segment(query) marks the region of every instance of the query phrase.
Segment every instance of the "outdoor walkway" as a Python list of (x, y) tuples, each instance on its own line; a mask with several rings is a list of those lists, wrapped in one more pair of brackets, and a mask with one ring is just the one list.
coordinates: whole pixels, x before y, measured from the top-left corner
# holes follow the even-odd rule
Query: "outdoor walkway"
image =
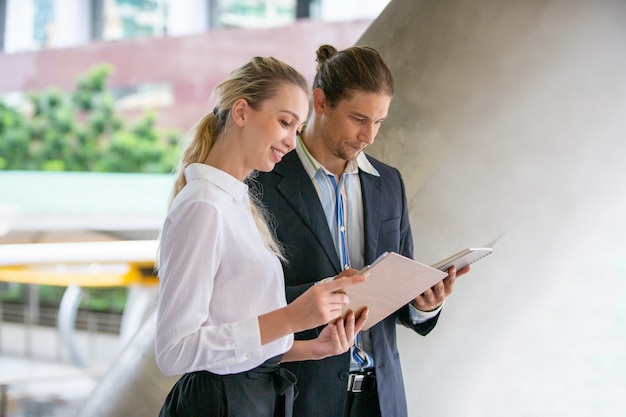
[(71, 417), (77, 412), (104, 374), (119, 350), (118, 341), (116, 335), (100, 334), (79, 334), (81, 346), (87, 350), (89, 365), (85, 370), (71, 365), (60, 350), (55, 328), (35, 327), (29, 335), (23, 325), (0, 322), (0, 392), (2, 396), (0, 404), (0, 417)]

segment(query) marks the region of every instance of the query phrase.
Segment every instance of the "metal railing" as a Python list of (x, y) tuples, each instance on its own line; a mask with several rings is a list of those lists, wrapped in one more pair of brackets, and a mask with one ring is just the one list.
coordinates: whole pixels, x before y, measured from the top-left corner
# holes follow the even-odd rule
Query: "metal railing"
[[(0, 302), (0, 353), (6, 353), (9, 343), (12, 347), (10, 354), (30, 359), (37, 359), (36, 339), (34, 334), (38, 328), (53, 328), (59, 339), (61, 335), (57, 333), (58, 328), (59, 308), (38, 305), (34, 308), (27, 304)], [(120, 313), (112, 313), (78, 310), (75, 315), (74, 328), (87, 334), (87, 338), (95, 338), (97, 334), (119, 335), (122, 317)], [(10, 324), (16, 324), (22, 327), (21, 335), (24, 339), (17, 343), (8, 340), (3, 327)], [(57, 354), (56, 359), (60, 361), (66, 361), (63, 355)], [(16, 345), (21, 346), (20, 351), (15, 350)]]

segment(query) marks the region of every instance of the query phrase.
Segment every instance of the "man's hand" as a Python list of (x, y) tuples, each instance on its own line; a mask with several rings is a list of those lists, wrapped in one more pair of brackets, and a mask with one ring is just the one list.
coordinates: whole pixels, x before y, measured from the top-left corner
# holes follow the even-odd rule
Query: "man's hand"
[(465, 274), (471, 270), (469, 265), (457, 272), (454, 266), (448, 269), (448, 276), (414, 299), (414, 305), (418, 310), (426, 312), (435, 310), (441, 306), (445, 300), (452, 292), (454, 284), (457, 278)]

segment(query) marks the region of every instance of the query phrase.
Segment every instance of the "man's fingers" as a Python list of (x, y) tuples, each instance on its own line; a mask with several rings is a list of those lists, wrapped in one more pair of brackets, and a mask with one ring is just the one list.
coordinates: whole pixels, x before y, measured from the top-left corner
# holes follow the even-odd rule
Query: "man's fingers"
[(444, 293), (445, 288), (445, 284), (443, 282), (439, 282), (431, 288), (432, 292), (435, 297), (439, 296)]
[(472, 266), (468, 265), (467, 266), (458, 271), (457, 270), (456, 276), (457, 278), (463, 275), (464, 275), (470, 271), (471, 267)]

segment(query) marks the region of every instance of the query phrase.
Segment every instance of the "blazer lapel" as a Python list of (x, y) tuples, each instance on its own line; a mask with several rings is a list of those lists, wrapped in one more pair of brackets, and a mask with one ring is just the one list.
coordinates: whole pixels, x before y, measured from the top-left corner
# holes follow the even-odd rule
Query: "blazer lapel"
[(337, 273), (341, 271), (340, 264), (328, 226), (324, 212), (317, 193), (296, 152), (291, 152), (284, 157), (282, 162), (275, 167), (275, 172), (281, 176), (282, 180), (278, 183), (277, 188), (285, 200), (301, 218), (304, 223), (315, 237), (323, 248), (329, 260), (334, 267)]
[(381, 184), (380, 177), (359, 171), (361, 185), (363, 197), (364, 225), (364, 238), (365, 242), (364, 252), (365, 264), (367, 265), (374, 261), (378, 255), (376, 252), (381, 214), (382, 201)]
[[(364, 250), (365, 264), (369, 265), (378, 257), (377, 246), (381, 217), (383, 200), (380, 177), (359, 171), (361, 185), (363, 197), (364, 223), (364, 232), (365, 246)], [(380, 352), (384, 352), (388, 350), (389, 338), (385, 336), (387, 327), (382, 322), (371, 328), (370, 331), (372, 342), (373, 353)], [(375, 362), (377, 369), (382, 363), (384, 366), (384, 359), (381, 359), (382, 354)]]

